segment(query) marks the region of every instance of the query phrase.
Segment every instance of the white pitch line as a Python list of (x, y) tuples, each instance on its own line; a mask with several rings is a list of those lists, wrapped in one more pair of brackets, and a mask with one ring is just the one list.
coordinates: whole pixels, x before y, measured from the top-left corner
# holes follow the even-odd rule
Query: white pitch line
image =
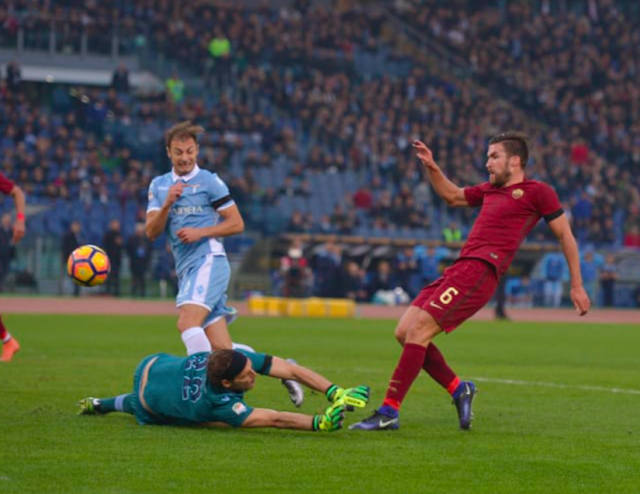
[[(624, 388), (610, 388), (598, 386), (582, 385), (574, 385), (558, 383), (537, 381), (529, 381), (480, 377), (472, 377), (469, 379), (476, 381), (481, 382), (525, 386), (534, 386), (564, 389), (576, 389), (584, 391), (591, 391), (612, 393), (617, 394), (640, 395), (640, 390)], [(364, 373), (375, 374), (384, 373), (380, 370), (354, 368), (352, 371)], [(425, 376), (422, 372), (419, 377)]]
[(529, 386), (534, 386), (567, 389), (576, 389), (586, 391), (609, 392), (607, 393), (623, 394), (640, 395), (640, 390), (617, 388), (609, 388), (597, 386), (581, 385), (573, 385), (558, 383), (534, 381), (527, 381), (503, 379), (499, 379), (480, 377), (475, 377), (470, 379), (480, 382), (496, 383), (503, 384)]

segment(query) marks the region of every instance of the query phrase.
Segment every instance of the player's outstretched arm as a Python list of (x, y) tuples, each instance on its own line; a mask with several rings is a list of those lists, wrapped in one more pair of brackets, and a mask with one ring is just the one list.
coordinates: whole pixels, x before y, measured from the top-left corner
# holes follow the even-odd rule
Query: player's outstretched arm
[(12, 240), (15, 245), (24, 237), (26, 229), (25, 226), (25, 195), (21, 188), (16, 185), (15, 184), (10, 194), (14, 200), (16, 211), (16, 220), (13, 226), (13, 235)]
[(367, 386), (360, 386), (344, 389), (332, 383), (323, 376), (305, 367), (291, 363), (278, 357), (273, 357), (272, 364), (269, 375), (281, 379), (292, 379), (299, 382), (312, 389), (323, 393), (327, 396), (328, 400), (334, 404), (341, 405), (345, 405), (349, 410), (353, 410), (353, 407), (364, 408), (368, 403), (371, 389)]
[(270, 427), (288, 429), (328, 432), (332, 432), (342, 428), (345, 414), (345, 406), (335, 404), (326, 409), (324, 413), (313, 416), (290, 412), (284, 412), (267, 409), (254, 409), (241, 425), (243, 427), (249, 428)]
[(291, 363), (281, 358), (273, 356), (269, 377), (271, 377), (288, 380), (293, 380), (297, 381), (311, 389), (324, 393), (332, 386), (331, 382), (323, 376), (310, 369), (297, 364)]
[(577, 244), (571, 230), (569, 222), (566, 215), (562, 214), (549, 222), (549, 226), (559, 241), (568, 265), (570, 273), (571, 281), (570, 297), (578, 314), (582, 316), (586, 314), (590, 308), (591, 303), (583, 285), (580, 267), (580, 258)]
[(451, 207), (456, 207), (469, 206), (464, 193), (464, 189), (456, 185), (447, 178), (435, 161), (431, 150), (421, 141), (413, 141), (412, 147), (416, 150), (416, 155), (425, 167), (429, 176), (429, 179), (436, 193)]

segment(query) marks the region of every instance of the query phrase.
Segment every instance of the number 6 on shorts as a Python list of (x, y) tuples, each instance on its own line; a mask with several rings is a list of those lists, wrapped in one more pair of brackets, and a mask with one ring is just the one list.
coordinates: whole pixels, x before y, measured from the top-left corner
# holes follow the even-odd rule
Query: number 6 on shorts
[(450, 304), (453, 299), (453, 297), (459, 294), (459, 292), (456, 288), (452, 287), (449, 287), (442, 293), (439, 299), (441, 303), (445, 305)]

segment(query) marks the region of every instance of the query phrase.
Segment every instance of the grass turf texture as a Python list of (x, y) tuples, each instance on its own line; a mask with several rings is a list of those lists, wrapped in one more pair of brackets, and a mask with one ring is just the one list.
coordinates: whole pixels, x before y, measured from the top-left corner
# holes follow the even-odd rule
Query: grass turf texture
[[(0, 493), (154, 493), (219, 492), (323, 493), (337, 491), (377, 493), (531, 493), (638, 492), (640, 481), (640, 394), (612, 393), (607, 388), (638, 389), (640, 334), (639, 326), (502, 323), (469, 323), (451, 335), (437, 338), (442, 351), (461, 376), (565, 384), (565, 388), (486, 381), (477, 383), (481, 391), (475, 403), (475, 419), (472, 432), (458, 431), (456, 412), (445, 392), (423, 375), (416, 381), (403, 406), (400, 431), (366, 432), (345, 430), (330, 434), (274, 430), (217, 430), (137, 426), (132, 416), (116, 413), (103, 417), (76, 417), (76, 401), (85, 396), (109, 396), (130, 391), (133, 370), (142, 356), (160, 350), (180, 354), (184, 351), (172, 317), (104, 317), (7, 315), (2, 318), (24, 347), (11, 364), (0, 365), (1, 398), (0, 413)], [(243, 318), (231, 327), (235, 340), (283, 357), (293, 357), (341, 385), (369, 384), (372, 388), (372, 407), (348, 415), (348, 424), (365, 417), (380, 402), (400, 351), (392, 336), (394, 321), (377, 320), (316, 320)], [(256, 388), (247, 395), (248, 404), (294, 411), (280, 382), (259, 377)], [(312, 415), (327, 406), (324, 395), (309, 395), (301, 410)], [(606, 390), (588, 390), (580, 386), (602, 387)]]

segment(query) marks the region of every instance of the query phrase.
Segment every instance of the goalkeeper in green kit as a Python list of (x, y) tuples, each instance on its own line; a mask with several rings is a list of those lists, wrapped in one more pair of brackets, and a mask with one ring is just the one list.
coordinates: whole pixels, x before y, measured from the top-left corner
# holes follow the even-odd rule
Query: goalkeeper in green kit
[[(330, 432), (341, 429), (346, 410), (365, 407), (369, 399), (369, 387), (363, 386), (346, 389), (340, 388), (312, 370), (263, 353), (245, 352), (241, 350), (220, 350), (212, 352), (197, 353), (185, 358), (162, 354), (151, 355), (142, 360), (135, 371), (133, 392), (115, 397), (101, 399), (89, 397), (80, 401), (80, 415), (100, 415), (117, 411), (134, 415), (140, 425), (193, 425), (223, 427), (269, 427)], [(325, 393), (331, 404), (323, 413), (315, 416), (260, 408), (253, 408), (244, 402), (244, 393), (254, 388), (256, 373), (276, 378), (295, 380), (314, 390)]]

